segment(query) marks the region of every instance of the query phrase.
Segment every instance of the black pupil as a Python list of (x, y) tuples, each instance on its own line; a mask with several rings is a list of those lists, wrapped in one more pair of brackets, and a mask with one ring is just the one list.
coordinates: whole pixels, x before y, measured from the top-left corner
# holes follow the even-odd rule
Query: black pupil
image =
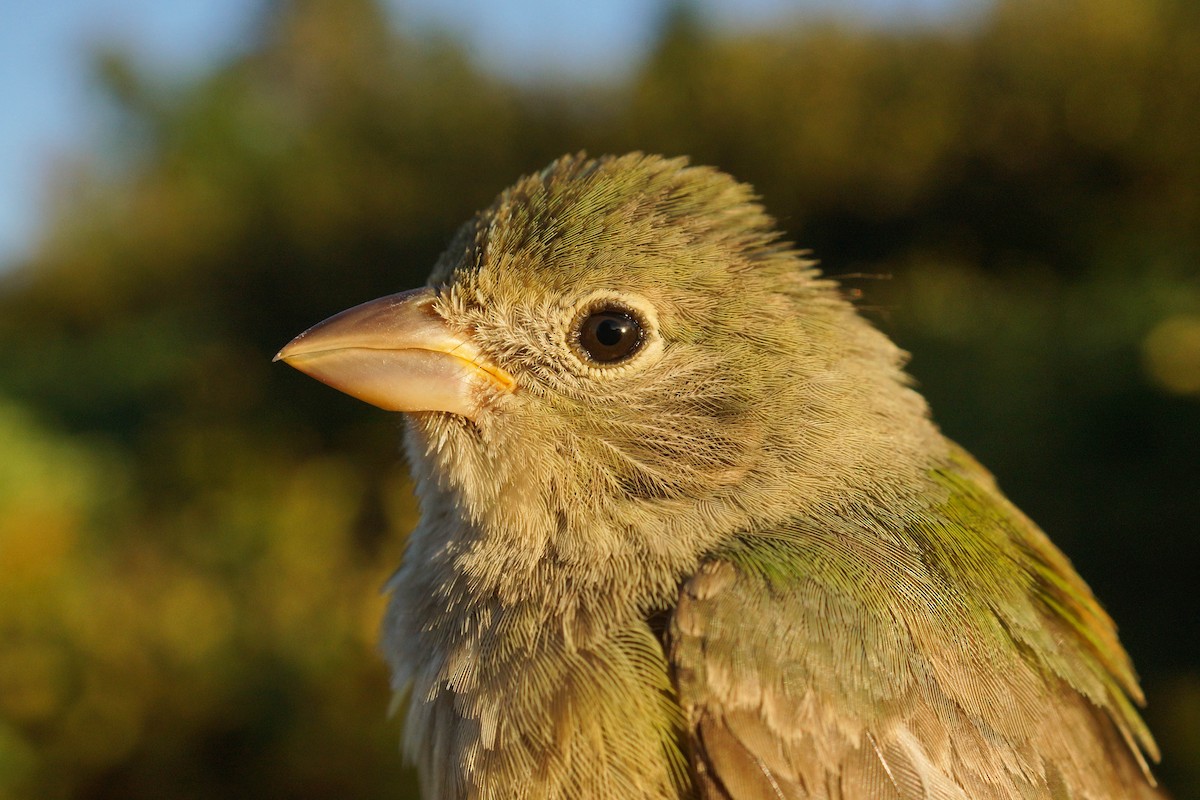
[(592, 360), (601, 363), (610, 363), (621, 360), (631, 355), (641, 345), (642, 331), (639, 322), (629, 314), (622, 311), (608, 309), (595, 312), (586, 317), (579, 332), (579, 344)]
[(599, 322), (596, 329), (596, 338), (603, 346), (612, 347), (620, 343), (623, 337), (628, 334), (630, 325), (628, 320), (607, 318)]

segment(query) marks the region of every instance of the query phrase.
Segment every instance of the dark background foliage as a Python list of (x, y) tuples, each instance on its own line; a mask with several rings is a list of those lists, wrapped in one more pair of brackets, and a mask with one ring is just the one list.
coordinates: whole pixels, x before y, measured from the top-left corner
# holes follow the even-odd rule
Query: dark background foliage
[(1012, 496), (1066, 551), (1118, 621), (1149, 695), (1148, 717), (1165, 753), (1159, 774), (1180, 800), (1200, 798), (1200, 6), (1190, 0), (1000, 0), (969, 25), (886, 28), (811, 22), (755, 34), (711, 29), (685, 5), (668, 8), (653, 53), (625, 78), (592, 84), (512, 84), (475, 66), (458, 43), (400, 30), (372, 0), (295, 0), (265, 4), (249, 46), (208, 73), (167, 85), (119, 51), (97, 54), (96, 68), (114, 107), (110, 144), (63, 173), (45, 236), (31, 257), (0, 280), (0, 798), (408, 797), (413, 785), (398, 759), (398, 723), (387, 720), (388, 680), (374, 649), (382, 582), (398, 561), (415, 509), (396, 446), (398, 421), (269, 362), (276, 349), (307, 325), (354, 303), (419, 284), (456, 225), (514, 179), (565, 152), (648, 150), (715, 164), (754, 184), (783, 227), (862, 297), (863, 309), (914, 355), (911, 366), (946, 432), (975, 452)]

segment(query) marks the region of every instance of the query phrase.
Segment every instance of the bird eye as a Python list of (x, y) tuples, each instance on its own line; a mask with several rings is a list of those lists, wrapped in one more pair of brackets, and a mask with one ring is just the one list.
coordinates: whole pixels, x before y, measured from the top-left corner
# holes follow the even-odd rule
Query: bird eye
[(640, 348), (643, 342), (643, 325), (633, 314), (623, 309), (606, 307), (589, 312), (582, 317), (577, 329), (578, 346), (591, 361), (601, 364), (612, 364), (628, 358)]

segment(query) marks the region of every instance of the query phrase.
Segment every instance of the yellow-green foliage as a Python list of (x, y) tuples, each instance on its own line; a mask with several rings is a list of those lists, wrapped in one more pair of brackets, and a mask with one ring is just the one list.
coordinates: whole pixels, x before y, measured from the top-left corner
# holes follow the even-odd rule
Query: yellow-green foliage
[[(372, 483), (387, 489), (377, 520), (360, 519), (368, 483), (345, 455), (288, 453), (269, 441), (220, 429), (189, 431), (170, 444), (189, 490), (167, 508), (147, 509), (119, 448), (101, 441), (65, 436), (9, 400), (0, 405), (0, 656), (0, 797), (77, 797), (91, 782), (111, 783), (99, 793), (153, 795), (159, 770), (193, 770), (207, 758), (216, 775), (192, 777), (204, 794), (221, 794), (222, 786), (257, 785), (302, 791), (308, 783), (355, 783), (363, 761), (375, 760), (394, 781), (400, 772), (386, 763), (395, 734), (384, 727), (384, 705), (364, 703), (362, 698), (382, 695), (386, 679), (373, 652), (382, 599), (378, 591), (399, 556), (399, 545), (413, 517), (406, 478), (396, 465)], [(314, 768), (309, 755), (318, 750), (326, 755)]]

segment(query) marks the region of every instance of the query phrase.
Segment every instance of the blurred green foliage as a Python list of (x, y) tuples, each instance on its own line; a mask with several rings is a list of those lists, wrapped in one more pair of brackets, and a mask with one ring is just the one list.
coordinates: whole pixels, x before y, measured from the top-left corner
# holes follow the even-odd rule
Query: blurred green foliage
[(413, 781), (398, 761), (398, 724), (387, 721), (388, 681), (373, 645), (383, 602), (377, 591), (398, 560), (416, 511), (396, 447), (398, 421), (269, 363), (274, 351), (302, 328), (350, 304), (419, 284), (455, 226), (516, 177), (569, 150), (682, 152), (753, 182), (786, 229), (862, 297), (863, 308), (915, 355), (912, 367), (944, 428), (991, 466), (1010, 493), (1061, 544), (1115, 615), (1147, 685), (1150, 719), (1166, 755), (1159, 772), (1179, 800), (1200, 798), (1200, 160), (1200, 6), (1190, 0), (1003, 0), (970, 25), (882, 30), (826, 23), (737, 35), (707, 28), (685, 5), (668, 9), (656, 49), (627, 81), (596, 85), (511, 85), (476, 68), (458, 43), (399, 32), (371, 0), (265, 2), (253, 44), (208, 74), (167, 86), (120, 52), (99, 55), (96, 67), (117, 111), (109, 146), (65, 169), (45, 236), (32, 259), (1, 276), (0, 295), (0, 798), (409, 797)]

